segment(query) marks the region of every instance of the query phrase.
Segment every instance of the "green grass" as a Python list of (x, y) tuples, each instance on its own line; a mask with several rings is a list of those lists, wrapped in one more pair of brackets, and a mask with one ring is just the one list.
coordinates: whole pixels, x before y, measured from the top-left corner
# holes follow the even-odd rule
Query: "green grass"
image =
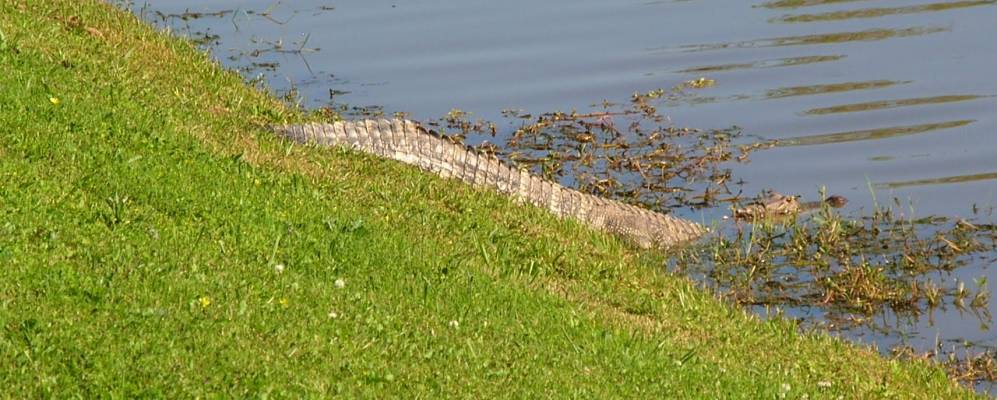
[(0, 0), (0, 384), (4, 397), (175, 397), (214, 396), (475, 397), (560, 397), (771, 398), (968, 397), (973, 395), (950, 382), (940, 369), (922, 363), (887, 361), (871, 351), (820, 335), (804, 335), (786, 321), (760, 321), (658, 268), (664, 256), (637, 252), (616, 240), (503, 198), (394, 163), (347, 152), (295, 146), (274, 139), (260, 125), (307, 119), (216, 65), (187, 42), (157, 33), (130, 15), (99, 2), (76, 0)]

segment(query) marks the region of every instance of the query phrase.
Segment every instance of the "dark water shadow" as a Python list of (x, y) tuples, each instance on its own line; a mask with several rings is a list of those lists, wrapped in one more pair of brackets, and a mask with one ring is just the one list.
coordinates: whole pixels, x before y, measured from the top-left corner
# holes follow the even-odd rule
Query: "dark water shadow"
[(954, 128), (969, 125), (976, 120), (956, 120), (944, 122), (882, 128), (814, 135), (789, 138), (779, 140), (776, 147), (806, 146), (861, 141), (875, 140), (906, 136)]
[(945, 95), (938, 96), (867, 102), (849, 104), (809, 109), (799, 114), (804, 115), (823, 115), (845, 113), (879, 110), (889, 109), (914, 106), (940, 104), (969, 101), (991, 96), (969, 95)]
[(815, 22), (838, 21), (862, 18), (876, 18), (886, 16), (914, 14), (918, 13), (935, 12), (972, 7), (994, 5), (997, 0), (970, 0), (945, 3), (935, 3), (898, 7), (870, 8), (810, 14), (786, 15), (770, 19), (769, 22), (776, 23), (800, 23)]
[(737, 63), (701, 66), (675, 71), (677, 73), (695, 73), (718, 72), (728, 71), (742, 69), (760, 69), (786, 67), (837, 61), (847, 57), (844, 55), (818, 55), (816, 56), (804, 56), (762, 60), (746, 63)]
[(850, 82), (787, 87), (768, 90), (763, 97), (766, 99), (775, 99), (791, 97), (847, 92), (863, 90), (881, 89), (898, 85), (911, 83), (911, 81), (877, 80), (869, 80), (871, 81)]
[(947, 27), (910, 27), (912, 28), (894, 29), (883, 28), (849, 32), (837, 32), (818, 34), (780, 37), (733, 42), (689, 45), (684, 45), (676, 47), (666, 47), (650, 48), (646, 51), (653, 53), (663, 53), (676, 51), (687, 52), (695, 52), (725, 49), (741, 49), (830, 44), (879, 41), (888, 39), (926, 35), (949, 31)]
[(818, 6), (843, 3), (848, 3), (860, 1), (870, 1), (868, 0), (778, 0), (774, 1), (770, 1), (756, 6), (754, 7), (760, 7), (774, 9), (792, 9), (806, 7)]
[(840, 93), (855, 91), (883, 89), (897, 85), (907, 84), (912, 81), (873, 80), (869, 81), (853, 82), (786, 87), (766, 90), (763, 94), (738, 94), (720, 97), (716, 96), (700, 96), (678, 97), (669, 101), (669, 105), (680, 104), (692, 104), (697, 105), (752, 100), (772, 100), (793, 97)]
[(904, 181), (877, 183), (874, 186), (881, 189), (894, 189), (907, 187), (952, 184), (992, 180), (997, 180), (997, 172), (990, 172), (988, 173), (983, 173), (923, 179)]

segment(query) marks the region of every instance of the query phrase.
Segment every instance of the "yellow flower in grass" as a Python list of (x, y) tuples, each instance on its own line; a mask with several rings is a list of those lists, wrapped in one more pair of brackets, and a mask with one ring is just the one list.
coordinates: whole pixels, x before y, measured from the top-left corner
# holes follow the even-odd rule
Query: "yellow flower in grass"
[(279, 304), (284, 308), (287, 308), (289, 305), (289, 300), (286, 298), (282, 298), (279, 300)]
[(203, 296), (198, 299), (198, 302), (202, 308), (206, 308), (210, 306), (212, 302), (210, 298), (206, 296)]
[(53, 97), (55, 96), (51, 97), (50, 96), (49, 101), (54, 105), (59, 105), (61, 104), (61, 100), (57, 97)]

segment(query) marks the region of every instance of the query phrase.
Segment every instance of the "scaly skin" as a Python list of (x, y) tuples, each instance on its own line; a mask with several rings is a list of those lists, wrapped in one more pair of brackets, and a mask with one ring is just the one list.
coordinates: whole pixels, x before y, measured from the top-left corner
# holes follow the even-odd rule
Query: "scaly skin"
[(709, 230), (695, 222), (651, 211), (617, 201), (579, 192), (506, 165), (493, 156), (479, 153), (427, 131), (409, 120), (384, 120), (344, 121), (329, 124), (314, 124), (273, 127), (277, 134), (300, 143), (311, 143), (323, 146), (343, 146), (417, 166), (446, 178), (455, 178), (472, 185), (488, 187), (546, 209), (561, 218), (575, 218), (596, 229), (619, 235), (644, 248), (667, 248), (699, 238)]

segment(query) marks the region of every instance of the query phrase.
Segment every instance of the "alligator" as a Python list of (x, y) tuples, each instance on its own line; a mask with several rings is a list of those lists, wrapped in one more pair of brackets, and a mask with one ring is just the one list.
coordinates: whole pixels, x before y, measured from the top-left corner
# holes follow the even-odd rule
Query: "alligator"
[(648, 210), (640, 207), (574, 190), (505, 164), (495, 156), (479, 152), (427, 130), (412, 121), (398, 119), (390, 120), (382, 119), (296, 125), (272, 126), (272, 130), (279, 135), (299, 143), (309, 143), (321, 146), (344, 146), (419, 167), (444, 177), (457, 179), (477, 187), (488, 187), (521, 201), (527, 201), (552, 213), (559, 218), (573, 218), (593, 228), (623, 237), (642, 248), (666, 249), (698, 239), (710, 230), (697, 222)]
[(848, 203), (847, 198), (839, 195), (832, 195), (820, 201), (799, 202), (800, 196), (789, 196), (773, 191), (769, 191), (764, 193), (755, 201), (742, 208), (733, 208), (733, 218), (740, 220), (754, 221), (768, 219), (776, 220), (783, 218), (815, 211), (825, 206), (833, 208), (842, 208)]
[[(699, 223), (571, 189), (508, 165), (491, 154), (486, 154), (456, 143), (409, 120), (396, 119), (391, 120), (382, 119), (296, 125), (271, 126), (272, 130), (279, 135), (299, 143), (309, 143), (321, 146), (342, 146), (413, 165), (446, 178), (458, 179), (476, 187), (487, 187), (548, 210), (559, 218), (574, 218), (593, 228), (623, 237), (642, 248), (666, 249), (696, 240), (708, 232), (708, 228)], [(821, 201), (801, 203), (798, 196), (788, 196), (769, 191), (755, 202), (741, 209), (734, 209), (734, 217), (739, 220), (762, 220), (775, 219), (813, 211), (825, 205), (836, 208), (844, 206), (848, 199), (834, 194)]]

